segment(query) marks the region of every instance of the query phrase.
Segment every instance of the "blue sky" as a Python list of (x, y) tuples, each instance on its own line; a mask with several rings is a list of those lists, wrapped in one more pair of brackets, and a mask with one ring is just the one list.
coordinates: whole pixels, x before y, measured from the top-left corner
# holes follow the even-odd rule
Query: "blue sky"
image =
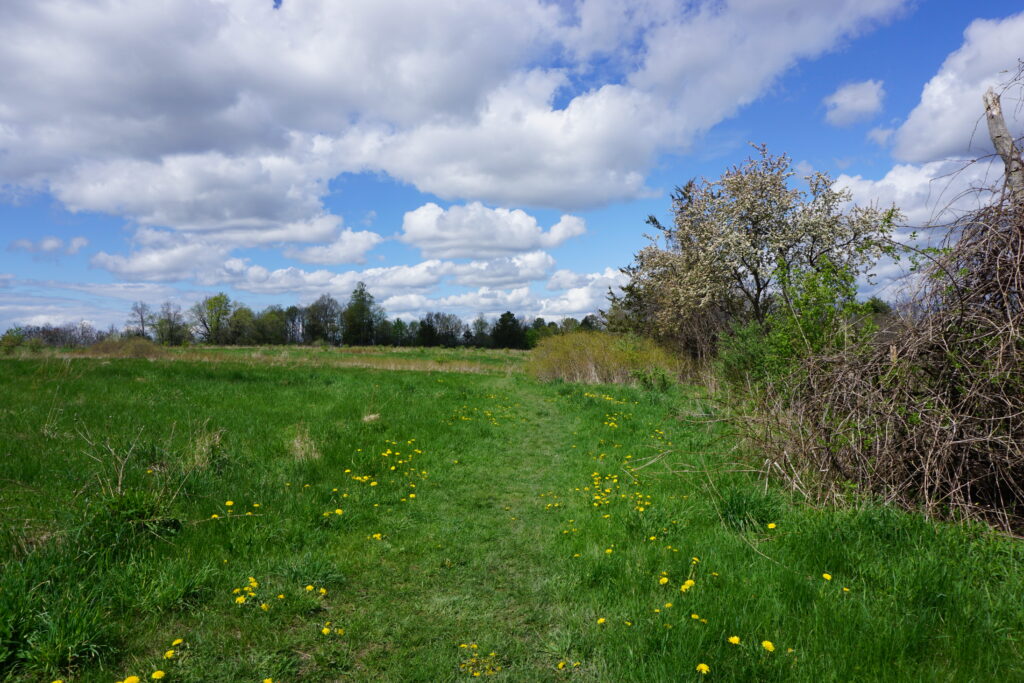
[[(924, 224), (964, 187), (994, 179), (999, 169), (980, 163), (951, 176), (968, 159), (990, 153), (980, 108), (983, 90), (1006, 81), (1024, 55), (1024, 18), (1019, 1), (873, 0), (541, 1), (376, 0), (372, 2), (209, 0), (5, 0), (0, 12), (0, 326), (87, 321), (99, 327), (123, 324), (132, 301), (188, 305), (219, 290), (252, 307), (309, 302), (325, 292), (343, 301), (361, 279), (392, 316), (412, 317), (433, 310), (493, 317), (507, 309), (530, 316), (582, 316), (604, 306), (606, 291), (623, 283), (619, 270), (644, 243), (646, 215), (669, 218), (669, 191), (693, 176), (715, 177), (750, 154), (751, 141), (790, 155), (801, 170), (827, 171), (861, 203), (898, 204), (912, 225)], [(1004, 94), (1013, 129), (1020, 135), (1019, 89)], [(879, 273), (884, 286), (897, 272), (889, 264)]]

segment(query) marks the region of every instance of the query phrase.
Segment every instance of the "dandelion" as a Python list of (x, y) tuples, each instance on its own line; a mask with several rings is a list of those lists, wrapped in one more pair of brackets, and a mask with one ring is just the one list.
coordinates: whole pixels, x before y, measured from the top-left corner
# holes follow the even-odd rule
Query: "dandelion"
[(269, 605), (266, 603), (262, 603), (260, 606), (260, 608), (264, 611), (268, 611), (269, 609)]
[(740, 638), (741, 637), (733, 635), (735, 636), (731, 636), (727, 639), (730, 644), (736, 645), (740, 644)]
[(705, 676), (710, 671), (710, 667), (704, 663), (699, 663), (696, 667), (696, 671)]
[(219, 517), (219, 515), (217, 514), (212, 514), (211, 517), (211, 519), (218, 519)]
[(285, 595), (283, 594), (278, 594), (277, 597), (277, 599), (284, 599), (285, 597)]
[(694, 613), (693, 613), (689, 616), (694, 620), (699, 620), (700, 618), (698, 614)]
[(566, 665), (566, 661), (559, 661), (557, 665), (557, 669), (562, 670), (564, 669)]
[(320, 595), (326, 595), (327, 591), (327, 589), (322, 587), (318, 591)]
[(229, 500), (225, 502), (225, 506), (227, 507), (231, 507), (234, 505), (234, 501), (230, 500)]
[(331, 630), (327, 627), (326, 626), (321, 629), (321, 634), (326, 635), (330, 634)]
[(171, 649), (169, 649), (164, 653), (163, 658), (168, 660), (173, 658), (175, 655), (175, 650)]
[(314, 586), (310, 585), (305, 586), (305, 588), (306, 592), (312, 591), (314, 590)]
[(832, 579), (832, 575), (828, 573), (822, 573), (822, 578), (827, 581), (831, 581)]
[(343, 510), (339, 508), (337, 510), (336, 508), (334, 512), (336, 515), (340, 515), (343, 514)]
[(133, 675), (126, 677), (123, 681), (123, 683), (140, 683), (140, 680), (138, 676)]
[(847, 587), (843, 587), (843, 592), (850, 592), (850, 589)]
[(664, 604), (665, 609), (666, 608), (670, 608), (674, 605), (672, 604), (674, 603), (668, 602)]
[(157, 670), (152, 673), (151, 676), (152, 679), (157, 680), (163, 679), (165, 676), (165, 672), (161, 670)]
[(176, 638), (171, 644), (172, 648), (182, 644), (184, 641), (180, 638)]
[(775, 648), (774, 644), (770, 641), (764, 639), (761, 644), (764, 649), (769, 652), (774, 652)]
[(600, 625), (604, 624), (606, 621), (606, 619), (602, 617), (597, 619), (597, 624)]
[(239, 596), (235, 598), (235, 603), (240, 605), (245, 603), (246, 601), (246, 597), (244, 596), (239, 595)]
[(662, 576), (659, 580), (659, 585), (664, 585), (668, 583), (669, 581), (668, 577)]
[(267, 678), (263, 679), (262, 683), (273, 683), (273, 682), (272, 678)]
[(777, 526), (777, 524), (775, 523), (770, 523), (766, 525), (768, 529), (771, 530), (775, 529)]
[(611, 554), (613, 553), (613, 549), (611, 548), (607, 548), (605, 551), (606, 554)]

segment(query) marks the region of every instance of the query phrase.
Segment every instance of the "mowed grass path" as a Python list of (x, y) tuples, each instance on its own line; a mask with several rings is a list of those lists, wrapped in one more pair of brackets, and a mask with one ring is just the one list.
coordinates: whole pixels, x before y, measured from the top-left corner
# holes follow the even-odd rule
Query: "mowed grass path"
[(0, 362), (0, 434), (4, 435), (0, 481), (5, 556), (0, 585), (0, 677), (11, 680), (117, 681), (158, 671), (176, 681), (448, 681), (476, 677), (515, 681), (806, 680), (1014, 680), (1022, 677), (1024, 557), (1020, 542), (871, 505), (854, 510), (816, 510), (791, 500), (737, 467), (728, 435), (677, 418), (706, 407), (680, 390), (665, 394), (622, 388), (538, 384), (524, 377), (239, 364), (80, 359)]

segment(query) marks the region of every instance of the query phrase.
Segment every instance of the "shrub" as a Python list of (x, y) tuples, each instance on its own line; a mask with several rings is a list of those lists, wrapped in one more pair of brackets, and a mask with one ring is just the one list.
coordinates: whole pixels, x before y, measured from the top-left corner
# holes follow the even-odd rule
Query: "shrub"
[(527, 368), (529, 373), (543, 381), (559, 380), (584, 383), (640, 384), (652, 388), (666, 388), (680, 375), (679, 361), (652, 341), (634, 336), (592, 331), (582, 331), (544, 338), (531, 353)]

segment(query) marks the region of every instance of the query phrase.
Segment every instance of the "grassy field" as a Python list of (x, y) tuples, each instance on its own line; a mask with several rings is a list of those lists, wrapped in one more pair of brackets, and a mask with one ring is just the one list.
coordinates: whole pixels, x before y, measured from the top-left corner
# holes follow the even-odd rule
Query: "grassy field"
[(978, 528), (931, 523), (914, 515), (870, 505), (852, 510), (813, 510), (742, 471), (726, 433), (678, 418), (709, 410), (692, 392), (538, 383), (509, 369), (509, 360), (473, 359), (493, 372), (390, 371), (305, 362), (266, 362), (241, 350), (235, 358), (133, 360), (74, 358), (0, 360), (0, 504), (3, 540), (0, 585), (0, 681), (118, 681), (163, 672), (165, 681), (445, 681), (480, 677), (511, 681), (838, 680), (976, 681), (1024, 679), (1024, 546)]

